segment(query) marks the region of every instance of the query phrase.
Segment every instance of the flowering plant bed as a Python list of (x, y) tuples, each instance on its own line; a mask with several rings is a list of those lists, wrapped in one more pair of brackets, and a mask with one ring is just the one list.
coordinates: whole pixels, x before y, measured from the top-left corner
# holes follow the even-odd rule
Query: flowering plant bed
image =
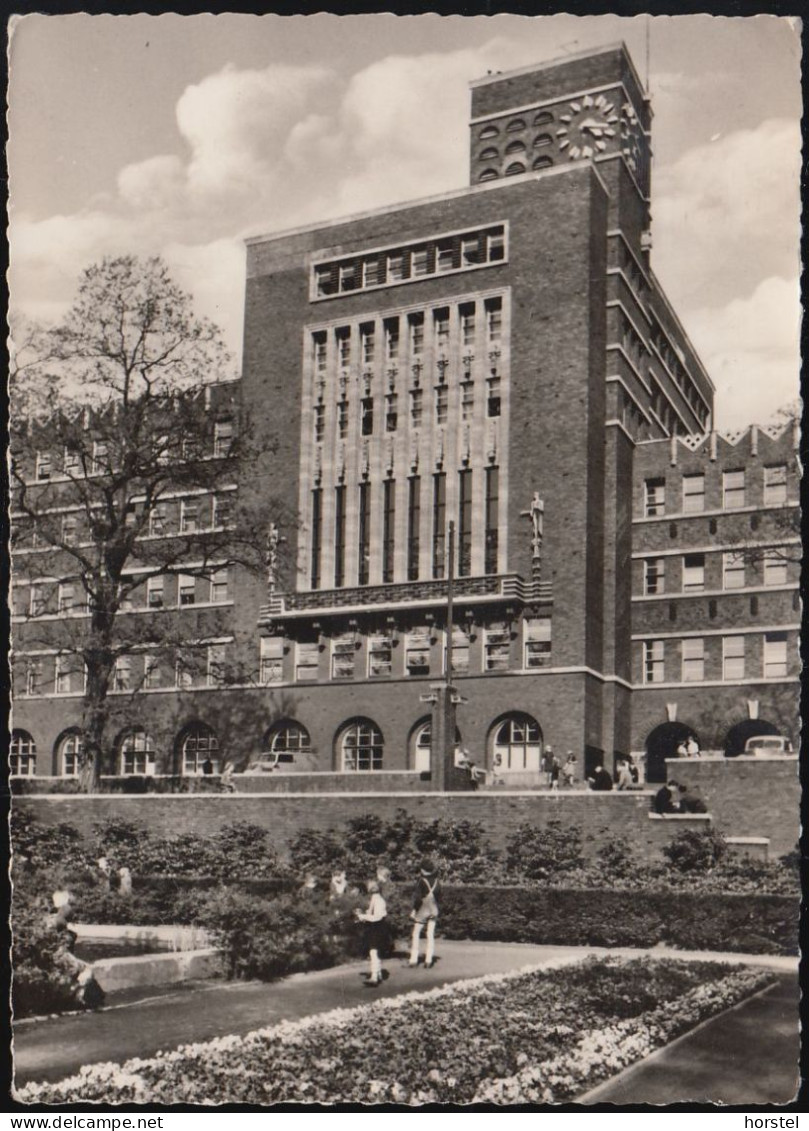
[(89, 1066), (73, 1077), (55, 1084), (30, 1083), (16, 1093), (23, 1103), (127, 1102), (266, 1105), (289, 1102), (336, 1103), (565, 1103), (696, 1025), (769, 984), (774, 976), (762, 971), (719, 964), (609, 958), (588, 961), (556, 970), (527, 970), (505, 975), (494, 975), (278, 1025), (240, 1037), (230, 1036), (123, 1063)]

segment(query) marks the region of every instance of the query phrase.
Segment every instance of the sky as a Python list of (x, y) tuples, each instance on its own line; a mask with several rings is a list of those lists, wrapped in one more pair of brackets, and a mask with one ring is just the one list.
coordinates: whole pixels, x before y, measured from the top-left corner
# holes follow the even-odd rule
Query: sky
[(716, 386), (716, 425), (727, 430), (766, 420), (799, 395), (800, 29), (795, 20), (763, 15), (754, 17), (396, 16), (106, 15), (13, 16), (9, 56), (10, 287), (12, 308), (44, 321), (58, 320), (70, 303), (81, 270), (109, 253), (162, 254), (201, 313), (220, 324), (238, 367), (242, 335), (245, 238), (464, 187), (468, 182), (469, 82), (478, 77), (624, 40), (653, 99), (652, 265)]

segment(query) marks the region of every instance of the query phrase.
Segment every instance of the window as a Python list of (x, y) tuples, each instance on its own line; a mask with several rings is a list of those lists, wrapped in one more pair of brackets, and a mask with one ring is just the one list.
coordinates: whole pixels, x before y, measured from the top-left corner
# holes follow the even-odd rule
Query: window
[(424, 341), (424, 316), (422, 313), (410, 314), (408, 320), (410, 339), (410, 347), (412, 355), (419, 355), (423, 353)]
[(682, 672), (681, 677), (683, 682), (700, 681), (704, 679), (704, 638), (687, 638), (682, 640)]
[(311, 493), (312, 503), (311, 554), (310, 561), (310, 581), (311, 587), (314, 591), (320, 587), (321, 573), (322, 525), (322, 488), (316, 488)]
[(452, 636), (451, 661), (451, 669), (452, 675), (468, 675), (470, 664), (470, 639), (468, 631), (462, 627), (454, 626)]
[(436, 254), (436, 269), (437, 273), (442, 273), (453, 270), (456, 266), (456, 249), (454, 241), (442, 241), (437, 245)]
[(120, 766), (122, 775), (155, 775), (155, 749), (150, 735), (144, 729), (137, 729), (125, 736), (120, 746)]
[(232, 421), (224, 420), (215, 423), (214, 428), (214, 457), (226, 457), (230, 454), (233, 442), (234, 432)]
[(394, 480), (386, 479), (383, 485), (383, 578), (383, 583), (391, 583), (394, 579), (395, 532), (395, 507), (396, 485)]
[(277, 755), (277, 761), (283, 763), (293, 763), (298, 754), (311, 752), (311, 741), (309, 733), (303, 726), (295, 722), (284, 722), (276, 725), (268, 736), (268, 743), (270, 751)]
[(413, 250), (411, 258), (411, 277), (422, 277), (431, 274), (427, 248), (421, 248)]
[(226, 680), (227, 647), (225, 643), (214, 643), (207, 646), (206, 665), (206, 682), (209, 687), (218, 687), (225, 686)]
[(735, 509), (745, 506), (745, 473), (743, 469), (736, 471), (727, 471), (723, 473), (723, 508), (728, 509)]
[(63, 517), (61, 525), (61, 540), (66, 545), (70, 545), (76, 543), (77, 525), (77, 516), (70, 514)]
[(705, 498), (705, 479), (703, 474), (685, 475), (682, 482), (682, 509), (684, 513), (696, 513), (704, 510)]
[(201, 774), (203, 765), (206, 761), (210, 761), (212, 767), (211, 772), (218, 773), (220, 767), (218, 737), (211, 727), (203, 724), (195, 724), (187, 729), (181, 741), (182, 767), (182, 774), (187, 776)]
[(646, 517), (650, 517), (665, 514), (665, 478), (654, 478), (645, 480), (644, 491), (644, 512)]
[(93, 444), (93, 453), (91, 469), (93, 474), (102, 474), (108, 470), (108, 447), (106, 442), (96, 440)]
[(519, 175), (525, 172), (525, 165), (521, 162), (514, 162), (506, 167), (505, 174), (507, 176)]
[(467, 304), (460, 307), (461, 342), (464, 347), (470, 347), (474, 345), (475, 341), (475, 308), (474, 304)]
[(144, 674), (143, 685), (144, 689), (154, 689), (162, 686), (162, 673), (158, 657), (148, 654), (144, 656)]
[(448, 413), (448, 401), (449, 391), (447, 386), (442, 384), (436, 387), (435, 391), (436, 397), (436, 421), (438, 425), (446, 424)]
[(472, 537), (472, 493), (473, 489), (472, 472), (469, 468), (458, 473), (458, 488), (459, 492), (458, 507), (458, 576), (467, 576), (471, 575)]
[(283, 666), (284, 638), (279, 636), (273, 637), (260, 637), (260, 667), (259, 678), (262, 685), (279, 683), (283, 681)]
[(317, 642), (297, 642), (296, 647), (296, 681), (312, 681), (318, 679), (319, 663), (319, 646)]
[(429, 628), (418, 628), (410, 631), (406, 636), (405, 651), (405, 669), (408, 675), (415, 676), (428, 675), (430, 670), (430, 656), (431, 640)]
[(180, 510), (180, 533), (191, 533), (196, 532), (199, 528), (199, 503), (197, 499), (187, 499), (181, 501)]
[(503, 229), (498, 229), (491, 232), (487, 233), (486, 239), (487, 247), (487, 257), (489, 262), (493, 262), (502, 261), (505, 257), (505, 237)]
[(647, 684), (660, 683), (664, 681), (664, 641), (660, 640), (645, 641), (643, 645), (643, 659), (644, 663), (643, 676), (643, 681)]
[(370, 485), (365, 482), (359, 485), (359, 514), (358, 537), (358, 584), (367, 585), (369, 581), (370, 563), (370, 542), (371, 524), (370, 501)]
[(343, 772), (360, 772), (381, 770), (383, 765), (384, 740), (381, 732), (377, 726), (369, 720), (359, 720), (346, 728), (341, 737), (342, 766)]
[(700, 592), (704, 590), (705, 584), (705, 554), (692, 554), (683, 556), (683, 565), (682, 588), (683, 592)]
[(514, 140), (507, 145), (505, 151), (506, 154), (524, 153), (526, 149), (525, 143), (520, 140)]
[(486, 468), (485, 477), (485, 549), (484, 572), (488, 574), (496, 573), (498, 568), (499, 528), (499, 468), (491, 466)]
[(507, 132), (516, 132), (526, 129), (526, 122), (520, 118), (510, 120), (506, 127)]
[(391, 675), (392, 649), (390, 635), (371, 635), (368, 642), (368, 673), (370, 677), (387, 676)]
[(362, 286), (366, 288), (378, 285), (381, 281), (380, 263), (377, 258), (363, 260), (362, 281)]
[(75, 449), (66, 446), (64, 452), (63, 466), (64, 474), (70, 477), (74, 477), (80, 474), (81, 467), (81, 460), (79, 452)]
[(230, 525), (232, 520), (233, 506), (232, 500), (228, 495), (213, 495), (212, 503), (211, 522), (213, 528), (224, 528)]
[(723, 637), (723, 680), (743, 680), (745, 675), (745, 637), (741, 635)]
[(52, 476), (52, 458), (50, 452), (38, 452), (36, 459), (36, 477), (37, 481), (45, 482), (50, 480)]
[(363, 364), (370, 364), (374, 361), (375, 348), (374, 323), (367, 323), (360, 326), (361, 355)]
[(342, 587), (345, 582), (346, 519), (346, 486), (341, 484), (335, 487), (334, 566), (334, 581), (335, 587)]
[(392, 392), (386, 395), (386, 413), (385, 422), (386, 432), (395, 432), (397, 428), (398, 415), (397, 408), (398, 398), (396, 393)]
[(776, 550), (766, 552), (763, 561), (764, 586), (775, 586), (787, 584), (787, 562), (782, 553)]
[(385, 320), (383, 324), (385, 343), (385, 350), (386, 360), (390, 361), (394, 361), (398, 358), (399, 346), (399, 321), (398, 317), (393, 317)]
[(154, 577), (147, 580), (147, 607), (154, 609), (164, 608), (164, 579), (161, 577)]
[(31, 776), (35, 774), (36, 768), (36, 745), (32, 736), (26, 731), (16, 728), (12, 733), (9, 752), (10, 772), (11, 776)]
[(335, 336), (337, 347), (339, 365), (344, 368), (349, 366), (351, 358), (351, 350), (350, 327), (341, 327), (335, 330)]
[(462, 382), (461, 387), (461, 400), (462, 420), (466, 422), (472, 419), (474, 408), (474, 383), (471, 380)]
[(763, 501), (765, 506), (774, 506), (786, 504), (787, 500), (787, 469), (785, 465), (764, 466), (764, 492)]
[(212, 575), (210, 581), (210, 593), (209, 598), (210, 602), (215, 604), (227, 602), (228, 598), (228, 569), (224, 568), (215, 571)]
[(665, 558), (651, 558), (644, 560), (644, 594), (649, 595), (655, 595), (664, 593), (665, 589)]
[(727, 552), (723, 556), (723, 589), (728, 590), (743, 588), (745, 584), (745, 559), (743, 553)]
[(60, 584), (58, 591), (58, 601), (57, 610), (61, 613), (69, 613), (75, 611), (75, 587), (71, 584)]
[[(466, 237), (461, 240), (461, 262), (463, 266), (472, 266), (478, 264), (481, 258), (480, 253), (480, 237), (476, 235), (470, 237)], [(482, 157), (487, 153), (496, 159), (498, 155), (496, 149), (490, 149), (483, 152)]]
[(407, 575), (409, 580), (419, 580), (420, 533), (420, 499), (421, 489), (419, 476), (411, 476), (408, 483)]
[(498, 174), (497, 169), (489, 168), (482, 171), (479, 176), (479, 182), (487, 182), (498, 178)]
[(485, 304), (487, 339), (491, 342), (500, 341), (502, 334), (502, 299), (498, 297), (485, 300)]
[(349, 406), (347, 400), (342, 399), (338, 402), (337, 407), (338, 438), (342, 440), (346, 439), (348, 435), (349, 421)]
[(321, 373), (327, 369), (327, 337), (325, 332), (319, 332), (313, 335), (315, 369)]
[(490, 418), (498, 418), (501, 414), (501, 380), (499, 376), (493, 375), (487, 381), (487, 416)]
[(386, 268), (387, 280), (390, 282), (398, 282), (404, 280), (404, 255), (400, 252), (395, 252), (387, 255), (386, 260)]
[(765, 634), (763, 653), (763, 674), (765, 678), (784, 678), (788, 675), (787, 654), (787, 634), (783, 632)]
[(47, 611), (47, 598), (43, 586), (36, 584), (31, 584), (29, 594), (29, 615), (34, 617), (42, 615)]
[(58, 746), (58, 771), (61, 776), (70, 777), (78, 776), (80, 770), (84, 747), (83, 735), (78, 732), (71, 732), (62, 738)]
[(410, 404), (411, 424), (413, 428), (417, 428), (421, 426), (423, 414), (423, 390), (419, 389), (410, 389)]
[(325, 435), (325, 405), (317, 403), (314, 407), (314, 438), (316, 443), (322, 443)]
[(510, 633), (505, 624), (497, 623), (486, 629), (484, 633), (484, 671), (503, 671), (508, 669), (510, 656)]
[(534, 669), (549, 665), (551, 658), (551, 618), (545, 617), (541, 618), (526, 618), (523, 623), (524, 627), (524, 668), (529, 669)]
[(336, 636), (332, 640), (331, 675), (332, 679), (354, 679), (356, 649), (355, 644), (355, 637), (353, 631)]
[(447, 350), (449, 345), (450, 327), (449, 311), (446, 307), (433, 311), (434, 338), (436, 349), (439, 353)]
[(497, 137), (499, 133), (499, 130), (497, 126), (493, 124), (487, 124), (481, 131), (479, 136), (480, 140), (485, 140), (491, 138)]
[(443, 578), (445, 569), (446, 529), (446, 474), (442, 472), (433, 475), (433, 579)]
[(369, 396), (362, 399), (361, 404), (361, 435), (365, 437), (373, 434), (374, 410), (374, 404), (373, 397)]
[(164, 504), (156, 504), (149, 514), (149, 535), (154, 536), (163, 536), (166, 532), (166, 509)]
[(26, 669), (26, 694), (30, 696), (35, 696), (41, 693), (42, 664), (40, 660), (28, 661)]
[(339, 290), (343, 292), (356, 289), (356, 264), (352, 263), (339, 264), (338, 281), (339, 279)]
[(182, 607), (196, 604), (196, 578), (190, 575), (180, 574), (178, 577), (178, 606)]
[(531, 716), (515, 713), (499, 724), (495, 732), (493, 742), (493, 762), (500, 772), (529, 772), (538, 773), (540, 769), (541, 749), (541, 732), (538, 724)]
[(332, 265), (319, 265), (314, 267), (316, 293), (318, 297), (328, 296), (334, 292)]
[(118, 691), (128, 691), (132, 689), (132, 662), (130, 656), (120, 656), (116, 658), (113, 675), (113, 690)]

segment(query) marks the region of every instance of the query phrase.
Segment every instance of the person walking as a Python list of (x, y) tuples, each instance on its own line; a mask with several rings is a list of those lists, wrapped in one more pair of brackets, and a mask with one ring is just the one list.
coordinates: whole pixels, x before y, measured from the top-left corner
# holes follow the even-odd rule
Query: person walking
[(572, 751), (568, 751), (565, 763), (562, 767), (561, 775), (562, 779), (562, 784), (564, 788), (573, 788), (575, 779), (576, 769), (576, 758)]
[(368, 952), (370, 967), (365, 985), (369, 987), (379, 986), (383, 979), (380, 955), (387, 941), (387, 928), (386, 924), (387, 908), (386, 903), (379, 889), (379, 883), (375, 878), (367, 881), (366, 887), (370, 897), (368, 907), (364, 913), (358, 909), (355, 912), (357, 919), (365, 923), (364, 948)]
[(549, 744), (543, 752), (541, 764), (546, 786), (550, 788), (552, 780), (552, 774), (554, 757), (552, 748)]
[(440, 887), (435, 864), (430, 859), (424, 859), (421, 864), (420, 873), (414, 889), (411, 916), (414, 922), (411, 941), (411, 950), (408, 964), (411, 968), (418, 966), (421, 931), (426, 928), (425, 933), (426, 946), (424, 968), (431, 968), (435, 963), (434, 950), (435, 929), (439, 911), (438, 900), (440, 896)]
[(624, 758), (619, 758), (616, 763), (616, 769), (617, 779), (616, 784), (619, 791), (631, 789), (634, 783), (630, 769), (629, 762)]
[(550, 783), (552, 790), (557, 791), (559, 787), (559, 782), (562, 766), (558, 757), (554, 754), (552, 757)]

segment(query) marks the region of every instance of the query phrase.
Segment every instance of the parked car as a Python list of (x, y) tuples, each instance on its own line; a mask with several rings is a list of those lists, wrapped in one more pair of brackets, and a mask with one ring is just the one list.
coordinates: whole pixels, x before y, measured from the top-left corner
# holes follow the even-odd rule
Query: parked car
[(244, 772), (248, 775), (270, 773), (281, 768), (283, 764), (293, 762), (293, 756), (285, 752), (266, 751), (259, 754)]
[(780, 757), (794, 754), (790, 740), (784, 736), (776, 735), (762, 735), (749, 738), (745, 743), (744, 754), (749, 756), (764, 757)]

